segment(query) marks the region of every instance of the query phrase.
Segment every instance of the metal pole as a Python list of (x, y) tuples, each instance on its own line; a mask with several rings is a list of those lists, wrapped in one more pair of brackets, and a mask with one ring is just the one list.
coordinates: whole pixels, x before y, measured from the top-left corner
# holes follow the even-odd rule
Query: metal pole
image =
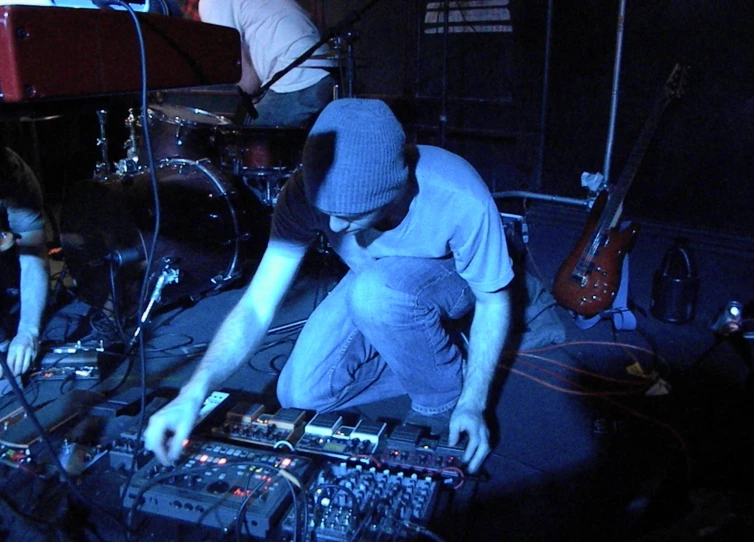
[(534, 188), (538, 189), (542, 186), (542, 181), (546, 132), (547, 108), (549, 92), (549, 81), (551, 46), (551, 37), (553, 13), (553, 0), (548, 0), (546, 28), (546, 34), (544, 64), (543, 73), (542, 98), (540, 121), (540, 136), (536, 170), (534, 177), (536, 184)]
[(590, 201), (586, 200), (550, 195), (533, 192), (523, 191), (517, 191), (513, 191), (493, 192), (491, 196), (495, 199), (518, 198), (541, 200), (551, 202), (567, 204), (585, 208), (590, 205)]
[(616, 35), (616, 48), (614, 66), (611, 108), (605, 157), (603, 168), (603, 174), (604, 178), (601, 185), (601, 191), (608, 186), (609, 180), (615, 128), (617, 114), (618, 94), (621, 67), (622, 51), (626, 5), (626, 0), (620, 0), (619, 10)]
[(441, 74), (441, 109), (439, 117), (440, 146), (444, 148), (446, 144), (447, 118), (447, 92), (448, 48), (449, 18), (449, 0), (445, 0), (443, 9), (444, 13), (443, 38), (443, 60)]

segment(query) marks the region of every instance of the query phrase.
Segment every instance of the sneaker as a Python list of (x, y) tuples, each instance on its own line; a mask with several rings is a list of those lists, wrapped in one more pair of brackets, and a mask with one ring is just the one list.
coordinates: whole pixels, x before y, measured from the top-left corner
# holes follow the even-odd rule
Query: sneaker
[(422, 414), (412, 409), (408, 413), (404, 419), (404, 425), (410, 425), (428, 428), (432, 435), (438, 436), (448, 431), (449, 424), (453, 409), (450, 409), (439, 414), (431, 415)]

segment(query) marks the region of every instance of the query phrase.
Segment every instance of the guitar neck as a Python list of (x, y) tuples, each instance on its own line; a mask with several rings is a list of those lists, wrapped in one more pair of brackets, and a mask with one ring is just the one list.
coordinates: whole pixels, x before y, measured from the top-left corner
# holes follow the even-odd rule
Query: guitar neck
[(618, 180), (609, 191), (607, 201), (583, 250), (575, 273), (583, 273), (589, 266), (594, 255), (617, 220), (622, 205), (626, 195), (633, 181), (658, 125), (661, 117), (671, 100), (679, 95), (685, 75), (684, 70), (680, 65), (676, 65), (672, 72), (643, 127)]
[(640, 166), (659, 123), (660, 119), (670, 100), (665, 98), (656, 104), (654, 110), (645, 123), (622, 172), (618, 180), (609, 193), (609, 198), (600, 218), (598, 230), (605, 231), (611, 227), (619, 213), (620, 208)]

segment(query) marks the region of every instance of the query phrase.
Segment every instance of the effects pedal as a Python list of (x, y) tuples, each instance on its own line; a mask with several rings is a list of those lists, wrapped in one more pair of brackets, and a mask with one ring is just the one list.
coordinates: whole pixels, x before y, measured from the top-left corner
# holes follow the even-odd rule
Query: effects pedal
[(194, 427), (198, 426), (206, 418), (230, 396), (230, 393), (219, 391), (214, 391), (206, 398), (198, 414)]
[[(131, 469), (131, 464), (135, 459), (138, 470), (153, 457), (153, 453), (143, 448), (143, 434), (137, 447), (137, 433), (139, 429), (139, 422), (138, 417), (134, 416), (133, 424), (125, 430), (111, 443), (109, 453), (111, 468), (120, 468)], [(194, 424), (194, 429), (222, 404), (231, 394), (220, 391), (214, 391), (205, 399)], [(167, 404), (171, 399), (157, 396), (150, 399), (144, 411), (145, 418), (149, 417)], [(146, 427), (146, 422), (142, 430)]]
[(233, 532), (238, 521), (254, 537), (265, 539), (271, 529), (277, 524), (290, 503), (297, 485), (303, 486), (311, 470), (311, 459), (275, 451), (255, 450), (242, 446), (212, 441), (192, 440), (185, 446), (183, 455), (175, 467), (164, 467), (154, 458), (135, 474), (125, 493), (124, 506), (129, 509)]
[(298, 409), (281, 409), (273, 414), (265, 412), (265, 406), (255, 403), (239, 402), (230, 410), (226, 413), (226, 417), (222, 426), (212, 428), (212, 434), (235, 441), (276, 448), (283, 447), (292, 450), (303, 432), (307, 416), (306, 411)]
[(384, 422), (374, 422), (364, 419), (360, 419), (354, 424), (350, 426), (344, 425), (344, 417), (336, 413), (319, 413), (306, 426), (303, 435), (296, 444), (296, 449), (300, 451), (343, 459), (371, 456), (376, 453), (387, 427)]
[(468, 440), (464, 434), (457, 444), (453, 446), (449, 445), (448, 432), (443, 433), (440, 437), (428, 436), (425, 428), (411, 425), (404, 425), (394, 427), (387, 439), (379, 460), (383, 465), (439, 474), (444, 476), (457, 477), (463, 476), (463, 467), (462, 458)]

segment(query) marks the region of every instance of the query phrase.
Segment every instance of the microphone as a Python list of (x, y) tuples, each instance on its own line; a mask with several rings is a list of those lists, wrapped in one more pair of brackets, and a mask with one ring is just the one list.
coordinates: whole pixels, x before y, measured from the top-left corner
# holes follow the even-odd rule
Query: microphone
[(135, 263), (140, 263), (146, 259), (146, 255), (144, 249), (141, 245), (115, 250), (104, 256), (105, 261), (111, 262), (118, 268)]
[(253, 102), (251, 95), (243, 90), (240, 86), (237, 86), (237, 89), (241, 98), (242, 103), (243, 107), (247, 113), (251, 118), (256, 120), (260, 116)]

